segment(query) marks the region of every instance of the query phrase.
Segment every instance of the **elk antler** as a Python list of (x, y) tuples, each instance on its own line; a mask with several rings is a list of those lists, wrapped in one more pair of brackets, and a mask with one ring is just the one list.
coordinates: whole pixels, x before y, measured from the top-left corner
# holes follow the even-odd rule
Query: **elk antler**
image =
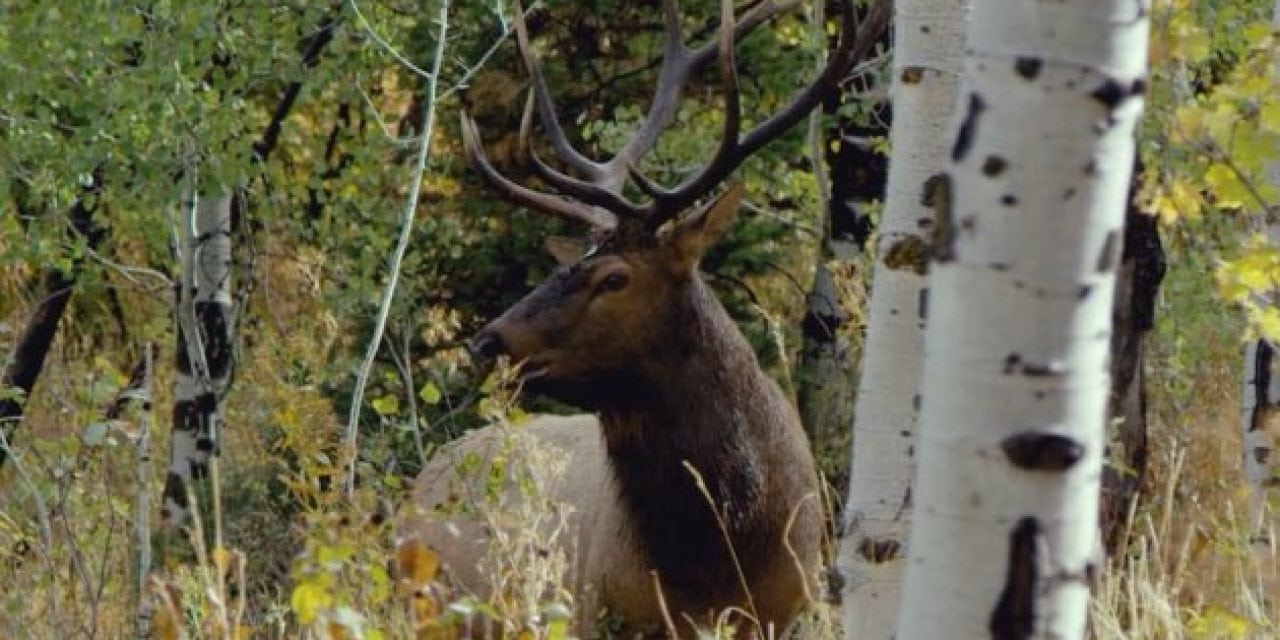
[[(716, 39), (693, 51), (685, 45), (681, 33), (678, 0), (664, 0), (664, 52), (656, 89), (646, 117), (624, 147), (607, 161), (595, 162), (574, 148), (568, 141), (561, 126), (539, 60), (529, 44), (528, 33), (518, 1), (515, 22), (518, 48), (531, 77), (532, 88), (521, 123), (520, 144), (527, 151), (533, 171), (564, 197), (534, 191), (503, 176), (486, 159), (474, 120), (464, 111), (462, 115), (463, 143), (474, 167), (503, 195), (525, 206), (584, 222), (599, 231), (614, 231), (622, 220), (637, 220), (651, 229), (674, 217), (712, 189), (757, 150), (792, 127), (834, 89), (856, 61), (866, 56), (888, 23), (892, 0), (874, 0), (863, 21), (856, 20), (852, 0), (841, 0), (843, 15), (839, 45), (816, 80), (792, 98), (790, 103), (743, 135), (734, 49), (737, 42), (756, 27), (784, 11), (798, 6), (801, 0), (763, 0), (735, 20), (733, 0), (721, 1), (721, 22)], [(718, 62), (726, 108), (721, 142), (709, 163), (668, 190), (645, 177), (637, 169), (640, 159), (651, 150), (663, 129), (671, 122), (681, 91), (689, 76), (707, 65), (714, 57)], [(583, 179), (553, 169), (539, 156), (530, 141), (535, 108), (544, 131), (560, 160)], [(650, 200), (635, 204), (621, 193), (628, 177)]]

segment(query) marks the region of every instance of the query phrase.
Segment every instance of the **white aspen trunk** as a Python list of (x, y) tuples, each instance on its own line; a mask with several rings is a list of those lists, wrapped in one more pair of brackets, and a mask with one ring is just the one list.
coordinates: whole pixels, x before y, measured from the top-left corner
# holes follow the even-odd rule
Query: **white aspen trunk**
[(1098, 502), (1108, 384), (1107, 360), (1116, 269), (1122, 243), (1122, 225), (1134, 153), (1133, 135), (1145, 88), (1149, 4), (1145, 1), (1093, 0), (1059, 3), (990, 0), (976, 4), (969, 22), (958, 130), (950, 155), (950, 195), (940, 206), (931, 278), (916, 507), (897, 637), (903, 640), (1050, 638), (1072, 640), (1084, 638), (1090, 585), (1099, 561)]
[(956, 100), (968, 0), (897, 0), (896, 5), (892, 96), (893, 116), (885, 212), (879, 230), (866, 345), (863, 355), (855, 418), (848, 498), (844, 512), (838, 566), (843, 581), (842, 610), (845, 637), (851, 640), (892, 639), (899, 605), (907, 535), (910, 527), (916, 434), (919, 414), (929, 236), (934, 217), (930, 207), (947, 152), (947, 132)]
[(187, 483), (207, 475), (209, 459), (216, 454), (222, 419), (221, 395), (229, 382), (233, 361), (231, 334), (233, 308), (230, 285), (231, 247), (231, 192), (212, 198), (195, 197), (185, 202), (179, 217), (178, 244), (182, 273), (176, 304), (177, 327), (176, 366), (172, 435), (168, 473), (163, 495), (162, 518), (169, 527), (182, 524), (188, 510)]

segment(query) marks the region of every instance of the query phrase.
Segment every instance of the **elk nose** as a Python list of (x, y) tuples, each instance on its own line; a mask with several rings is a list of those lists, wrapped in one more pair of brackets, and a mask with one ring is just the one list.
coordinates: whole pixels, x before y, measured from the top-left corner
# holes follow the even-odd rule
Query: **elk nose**
[(467, 342), (466, 347), (472, 358), (479, 360), (486, 360), (494, 358), (507, 352), (507, 348), (505, 342), (497, 332), (489, 329), (484, 329)]

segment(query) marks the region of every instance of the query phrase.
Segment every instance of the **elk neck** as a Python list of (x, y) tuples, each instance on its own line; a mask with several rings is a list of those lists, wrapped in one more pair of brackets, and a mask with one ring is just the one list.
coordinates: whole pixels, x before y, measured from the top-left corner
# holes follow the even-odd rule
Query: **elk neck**
[[(696, 606), (743, 601), (738, 575), (725, 543), (725, 528), (748, 580), (757, 572), (780, 534), (768, 500), (770, 450), (794, 416), (776, 384), (760, 370), (754, 352), (707, 285), (696, 276), (684, 284), (664, 317), (654, 319), (670, 329), (664, 346), (611, 382), (612, 391), (594, 399), (601, 418), (606, 447), (624, 508), (632, 520), (640, 542), (670, 595), (680, 602)], [(705, 496), (689, 466), (696, 470), (711, 497)]]

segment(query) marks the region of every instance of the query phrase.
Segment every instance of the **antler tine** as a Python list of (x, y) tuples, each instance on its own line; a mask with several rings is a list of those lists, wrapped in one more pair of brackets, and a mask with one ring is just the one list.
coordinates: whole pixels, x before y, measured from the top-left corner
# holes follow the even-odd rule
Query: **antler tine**
[(521, 3), (516, 0), (515, 23), (518, 49), (530, 76), (539, 114), (544, 130), (557, 154), (569, 166), (595, 180), (600, 180), (606, 177), (604, 167), (599, 163), (593, 161), (574, 148), (568, 141), (555, 113), (555, 107), (541, 69), (540, 61), (530, 45)]
[(641, 207), (630, 202), (618, 192), (596, 184), (588, 182), (555, 170), (542, 160), (531, 141), (532, 118), (535, 96), (530, 92), (522, 118), (519, 139), (520, 146), (528, 155), (530, 163), (537, 174), (558, 191), (587, 204), (605, 208), (616, 215), (624, 215), (637, 217), (641, 215)]
[(734, 20), (733, 0), (721, 0), (721, 26), (718, 39), (718, 56), (722, 87), (725, 103), (725, 112), (722, 136), (720, 146), (712, 161), (713, 165), (723, 156), (731, 155), (738, 144), (741, 120), (740, 97), (736, 70), (735, 41), (733, 30)]
[(585, 223), (596, 229), (605, 230), (616, 229), (618, 222), (617, 217), (610, 212), (587, 205), (529, 189), (506, 178), (491, 165), (484, 153), (475, 121), (464, 110), (461, 114), (461, 129), (464, 146), (471, 164), (491, 185), (504, 196), (525, 206)]
[(698, 65), (694, 64), (683, 41), (678, 0), (664, 0), (664, 14), (665, 36), (662, 67), (659, 72), (658, 84), (644, 121), (632, 138), (607, 164), (621, 176), (625, 176), (629, 166), (633, 166), (652, 148), (663, 129), (668, 125), (679, 101), (681, 91), (690, 74)]
[[(856, 19), (852, 0), (841, 0), (844, 15), (840, 43), (815, 81), (797, 94), (788, 105), (755, 127), (739, 140), (722, 141), (720, 149), (707, 166), (687, 178), (671, 190), (663, 190), (650, 183), (647, 189), (654, 199), (648, 206), (648, 215), (658, 222), (683, 210), (725, 178), (751, 154), (792, 127), (815, 107), (829, 92), (833, 91), (855, 61), (865, 56), (877, 40), (888, 23), (892, 0), (874, 0), (861, 25)], [(724, 82), (733, 82), (727, 75)], [(726, 133), (729, 122), (726, 114)]]
[[(710, 62), (719, 53), (722, 39), (719, 37), (696, 50), (690, 50), (684, 44), (680, 27), (679, 5), (677, 0), (664, 0), (665, 38), (663, 65), (659, 73), (658, 86), (644, 122), (623, 150), (605, 164), (607, 170), (634, 174), (641, 158), (652, 148), (661, 132), (669, 123), (678, 103), (682, 88), (689, 76)], [(781, 3), (765, 0), (743, 14), (740, 19), (725, 21), (722, 15), (721, 36), (726, 31), (725, 24), (732, 25), (732, 42), (739, 41), (761, 24), (777, 15), (800, 5), (804, 0), (791, 0)]]

